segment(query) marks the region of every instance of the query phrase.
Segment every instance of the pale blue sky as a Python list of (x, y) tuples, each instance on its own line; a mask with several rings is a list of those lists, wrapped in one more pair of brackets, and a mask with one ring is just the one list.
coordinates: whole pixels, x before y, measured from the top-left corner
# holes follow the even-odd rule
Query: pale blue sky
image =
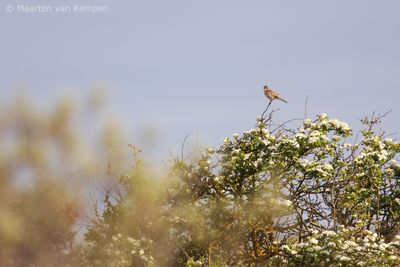
[[(87, 90), (94, 84), (103, 83), (110, 89), (109, 98), (129, 130), (152, 126), (164, 133), (156, 145), (167, 153), (169, 148), (178, 149), (186, 133), (197, 135), (207, 144), (217, 144), (223, 137), (252, 128), (256, 118), (267, 105), (261, 89), (265, 83), (280, 92), (289, 104), (279, 103), (273, 104), (281, 109), (276, 120), (303, 117), (305, 96), (309, 96), (309, 114), (325, 113), (359, 127), (358, 119), (374, 111), (381, 112), (394, 109), (384, 124), (390, 133), (399, 131), (400, 67), (400, 2), (396, 0), (375, 1), (357, 0), (314, 1), (218, 0), (123, 1), (3, 0), (0, 9), (0, 103), (6, 102), (15, 88), (22, 85), (44, 104), (67, 90), (77, 93)], [(6, 7), (11, 4), (40, 5), (106, 5), (109, 11), (103, 14), (75, 13), (66, 14), (6, 12)], [(132, 134), (132, 143), (137, 138)]]

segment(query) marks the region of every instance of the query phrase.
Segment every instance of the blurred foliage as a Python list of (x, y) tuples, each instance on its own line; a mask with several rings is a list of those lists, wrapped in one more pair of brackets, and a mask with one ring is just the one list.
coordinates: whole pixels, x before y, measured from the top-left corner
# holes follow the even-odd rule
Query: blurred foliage
[(133, 145), (127, 146), (122, 130), (114, 120), (107, 120), (96, 101), (88, 101), (89, 108), (82, 109), (69, 101), (63, 100), (50, 111), (41, 111), (22, 98), (17, 98), (12, 104), (1, 108), (0, 120), (0, 266), (290, 266), (400, 266), (400, 166), (398, 160), (400, 143), (385, 136), (384, 132), (375, 130), (383, 116), (375, 116), (363, 119), (364, 129), (355, 135), (347, 124), (322, 114), (313, 120), (307, 118), (294, 129), (272, 123), (273, 111), (264, 118), (258, 118), (254, 129), (225, 139), (219, 147), (204, 149), (197, 155), (172, 157), (167, 174), (161, 175), (156, 166), (143, 161), (139, 149)]
[[(124, 149), (121, 130), (111, 121), (95, 114), (102, 114), (98, 95), (93, 94), (81, 108), (70, 98), (65, 98), (48, 110), (34, 106), (25, 96), (17, 96), (10, 104), (0, 107), (0, 266), (63, 266), (71, 262), (75, 256), (74, 238), (84, 219), (85, 210), (90, 204), (89, 190), (92, 182), (110, 183), (112, 175), (111, 168), (121, 170), (127, 159), (123, 159)], [(85, 133), (88, 128), (97, 132)]]

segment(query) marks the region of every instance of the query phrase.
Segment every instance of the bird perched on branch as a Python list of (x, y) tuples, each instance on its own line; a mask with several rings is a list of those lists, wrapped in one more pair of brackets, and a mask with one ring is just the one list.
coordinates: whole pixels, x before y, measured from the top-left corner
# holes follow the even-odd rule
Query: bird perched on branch
[(280, 100), (286, 103), (288, 103), (288, 102), (279, 96), (279, 94), (266, 85), (265, 85), (263, 89), (264, 91), (265, 96), (266, 96), (270, 101), (271, 102), (276, 99)]

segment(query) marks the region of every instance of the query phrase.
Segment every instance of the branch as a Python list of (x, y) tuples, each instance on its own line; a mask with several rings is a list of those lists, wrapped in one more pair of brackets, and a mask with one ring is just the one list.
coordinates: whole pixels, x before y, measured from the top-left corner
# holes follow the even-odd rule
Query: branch
[(269, 108), (272, 103), (272, 100), (270, 100), (270, 101), (267, 106), (267, 107), (263, 112), (261, 116), (261, 121), (265, 120), (264, 119), (264, 116), (266, 112), (267, 112)]

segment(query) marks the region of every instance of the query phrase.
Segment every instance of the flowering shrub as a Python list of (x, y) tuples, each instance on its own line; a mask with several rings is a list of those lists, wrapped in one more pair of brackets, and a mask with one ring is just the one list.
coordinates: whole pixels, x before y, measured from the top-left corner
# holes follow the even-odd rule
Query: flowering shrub
[[(131, 171), (120, 171), (120, 164), (126, 161), (118, 149), (120, 143), (111, 130), (106, 132), (101, 160), (91, 160), (76, 151), (81, 147), (71, 125), (70, 111), (62, 107), (59, 115), (44, 120), (28, 119), (33, 113), (17, 114), (14, 125), (0, 116), (0, 130), (11, 128), (11, 132), (21, 134), (26, 142), (14, 138), (11, 142), (17, 146), (5, 154), (7, 146), (0, 153), (0, 199), (0, 266), (257, 266), (400, 266), (400, 166), (399, 161), (400, 143), (375, 130), (381, 116), (363, 119), (364, 129), (355, 135), (347, 124), (321, 113), (313, 120), (307, 118), (296, 128), (289, 128), (286, 123), (278, 125), (272, 123), (272, 112), (265, 118), (257, 119), (255, 128), (224, 140), (220, 146), (206, 149), (197, 155), (184, 159), (183, 154), (173, 160), (166, 177), (158, 177), (152, 169), (140, 160), (137, 148), (130, 146), (135, 158)], [(109, 176), (116, 176), (111, 186), (96, 194), (93, 209), (83, 215), (78, 201), (70, 201), (72, 193), (54, 182), (43, 177), (60, 177), (68, 166), (81, 166), (90, 161), (87, 173), (101, 177), (100, 171), (92, 166), (103, 166), (103, 160), (113, 162), (107, 170)], [(28, 167), (33, 177), (32, 188), (21, 188), (9, 182), (24, 167)], [(73, 222), (84, 223), (85, 228), (83, 240), (74, 240)], [(89, 185), (83, 179), (78, 181), (81, 189)], [(18, 151), (23, 151), (24, 157), (19, 157)], [(55, 160), (45, 155), (56, 155)], [(57, 147), (63, 150), (57, 155)], [(118, 171), (124, 175), (114, 175)]]
[[(163, 265), (201, 266), (254, 266), (261, 263), (265, 266), (340, 266), (367, 265), (380, 266), (395, 265), (399, 263), (398, 247), (399, 221), (400, 168), (396, 158), (400, 150), (400, 143), (373, 131), (378, 118), (364, 119), (366, 129), (361, 131), (361, 141), (350, 143), (353, 132), (346, 124), (321, 113), (315, 120), (305, 119), (297, 130), (289, 129), (283, 125), (273, 126), (268, 119), (258, 119), (256, 128), (241, 134), (234, 134), (233, 138), (226, 138), (220, 147), (207, 149), (198, 158), (187, 161), (176, 159), (171, 168), (171, 175), (176, 178), (161, 192), (163, 200), (159, 204), (162, 211), (159, 215), (163, 226), (157, 230), (169, 249), (166, 257), (153, 250), (154, 262)], [(127, 196), (131, 194), (128, 186)], [(130, 179), (135, 179), (133, 173)]]

